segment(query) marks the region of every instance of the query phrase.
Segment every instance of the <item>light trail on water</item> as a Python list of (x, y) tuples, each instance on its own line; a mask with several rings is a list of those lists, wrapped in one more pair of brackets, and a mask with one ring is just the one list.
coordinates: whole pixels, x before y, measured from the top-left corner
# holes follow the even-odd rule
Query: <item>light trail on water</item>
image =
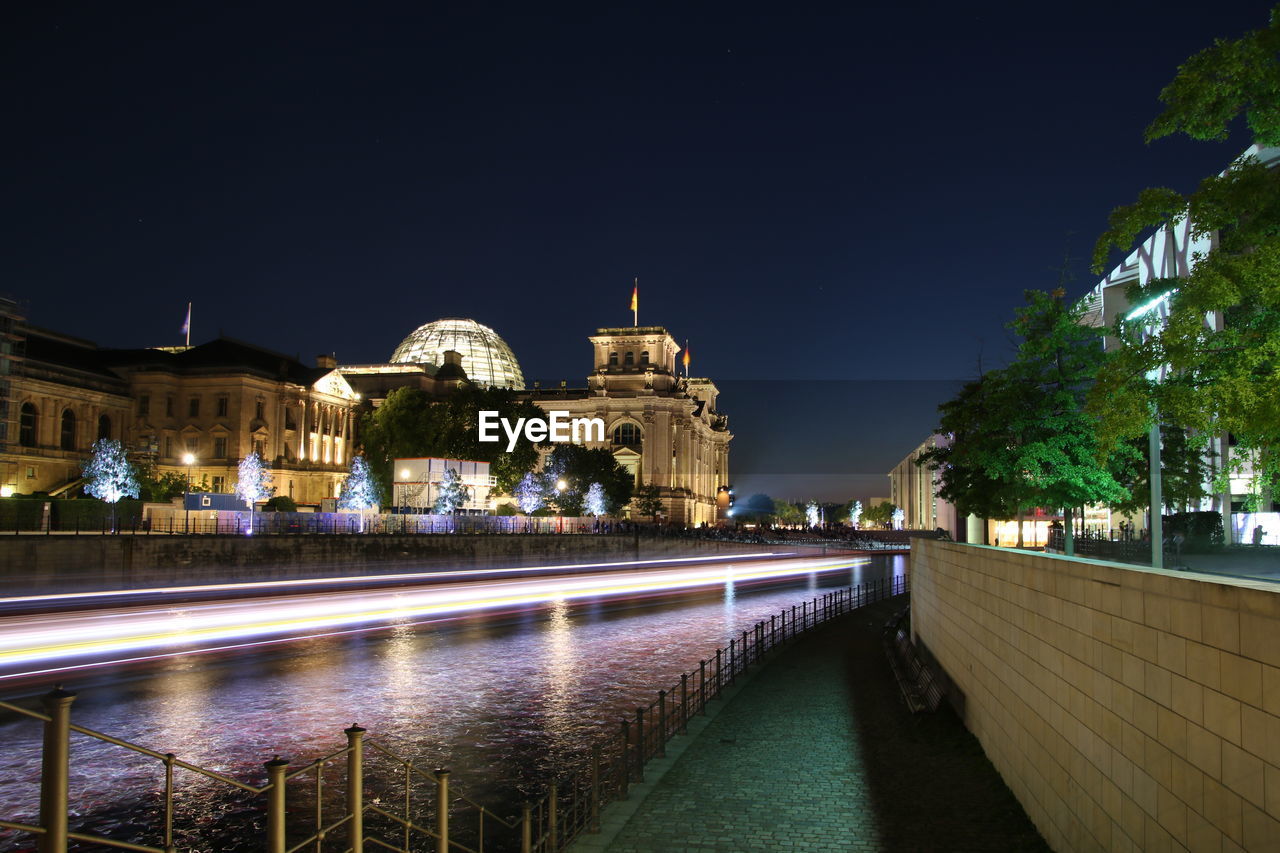
[[(342, 634), (485, 611), (514, 609), (566, 600), (646, 596), (725, 584), (780, 579), (814, 573), (846, 570), (869, 562), (866, 558), (833, 557), (823, 558), (775, 557), (757, 561), (736, 555), (737, 563), (706, 557), (637, 562), (632, 565), (660, 563), (666, 567), (619, 569), (620, 563), (608, 564), (610, 571), (469, 581), (464, 578), (511, 572), (510, 568), (446, 573), (451, 583), (437, 585), (266, 596), (245, 600), (225, 599), (180, 605), (120, 607), (65, 613), (0, 617), (0, 680), (159, 657)], [(260, 585), (224, 585), (239, 593)]]

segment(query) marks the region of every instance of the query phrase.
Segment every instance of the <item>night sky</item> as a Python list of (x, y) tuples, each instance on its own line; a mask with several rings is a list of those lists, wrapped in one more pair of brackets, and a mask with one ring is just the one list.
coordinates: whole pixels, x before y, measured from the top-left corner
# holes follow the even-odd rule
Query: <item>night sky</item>
[(886, 472), (934, 426), (934, 407), (962, 380), (1008, 356), (1004, 325), (1026, 287), (1053, 289), (1065, 271), (1072, 296), (1093, 286), (1087, 258), (1110, 210), (1153, 184), (1188, 190), (1248, 146), (1242, 134), (1223, 144), (1169, 139), (1145, 146), (1141, 131), (1160, 111), (1156, 96), (1184, 59), (1213, 41), (1265, 25), (1271, 3), (908, 4), (861, 9), (853, 4), (481, 4), (392, 6), (44, 3), (8, 10), (1, 30), (5, 113), (1, 290), (23, 302), (30, 322), (115, 347), (178, 344), (187, 301), (194, 302), (193, 343), (222, 333), (310, 360), (332, 350), (342, 363), (382, 362), (413, 327), (444, 316), (468, 316), (493, 327), (511, 344), (528, 378), (581, 385), (592, 366), (587, 336), (598, 326), (629, 325), (631, 280), (640, 277), (640, 323), (664, 325), (692, 350), (693, 373), (717, 379), (736, 439), (731, 462), (739, 495), (762, 489), (795, 499), (887, 495)]

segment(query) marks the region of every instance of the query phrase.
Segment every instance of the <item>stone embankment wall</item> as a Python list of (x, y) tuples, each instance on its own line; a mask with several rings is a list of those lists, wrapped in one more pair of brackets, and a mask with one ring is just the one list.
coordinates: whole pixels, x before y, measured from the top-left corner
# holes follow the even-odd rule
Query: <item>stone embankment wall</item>
[(330, 577), (486, 566), (554, 565), (558, 563), (640, 559), (680, 554), (724, 554), (803, 549), (781, 549), (735, 543), (637, 537), (629, 535), (393, 535), (197, 536), (0, 536), (0, 594), (9, 595), (125, 589), (242, 581)]
[(1050, 845), (1056, 850), (1280, 850), (1280, 595), (1276, 585), (963, 544), (917, 540), (911, 560), (912, 630), (959, 688), (964, 720)]

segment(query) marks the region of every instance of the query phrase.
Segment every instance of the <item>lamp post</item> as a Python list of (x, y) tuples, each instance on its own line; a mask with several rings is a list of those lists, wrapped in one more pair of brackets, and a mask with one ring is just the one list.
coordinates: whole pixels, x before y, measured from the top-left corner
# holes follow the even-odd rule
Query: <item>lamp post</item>
[(196, 460), (195, 456), (189, 452), (183, 455), (183, 461), (186, 466), (187, 471), (186, 484), (186, 490), (184, 496), (184, 509), (185, 515), (184, 532), (189, 534), (189, 503), (191, 484), (191, 469)]
[(560, 501), (560, 498), (567, 487), (566, 481), (562, 478), (556, 481), (555, 487), (557, 491), (557, 506), (559, 521), (559, 532), (563, 532), (563, 508)]

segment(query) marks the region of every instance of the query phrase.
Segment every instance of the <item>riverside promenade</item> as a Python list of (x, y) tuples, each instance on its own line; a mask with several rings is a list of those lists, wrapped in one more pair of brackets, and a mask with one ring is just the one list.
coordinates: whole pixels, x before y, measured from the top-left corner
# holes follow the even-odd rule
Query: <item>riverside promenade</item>
[(739, 683), (683, 736), (669, 743), (666, 758), (649, 762), (644, 783), (632, 786), (629, 800), (611, 804), (603, 814), (601, 834), (581, 836), (569, 849), (575, 853), (648, 853), (778, 851), (1042, 851), (1049, 850), (974, 739), (947, 705), (932, 713), (910, 715), (891, 672), (880, 635), (886, 620), (906, 605), (908, 596), (899, 596), (848, 615), (781, 650)]

